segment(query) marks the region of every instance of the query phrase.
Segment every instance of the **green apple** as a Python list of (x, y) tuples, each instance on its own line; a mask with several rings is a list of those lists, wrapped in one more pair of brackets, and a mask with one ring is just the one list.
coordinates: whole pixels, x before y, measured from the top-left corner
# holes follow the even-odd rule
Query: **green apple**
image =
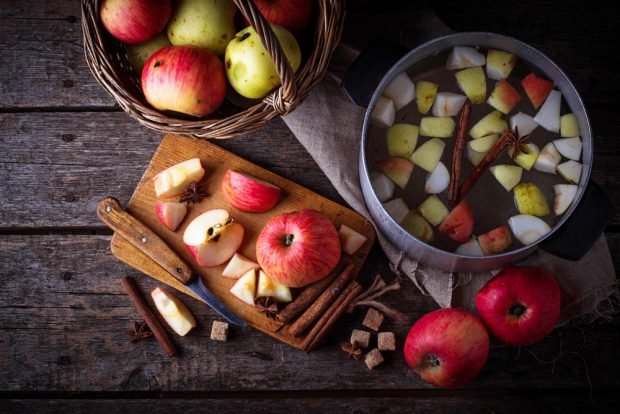
[(218, 55), (223, 55), (229, 42), (235, 34), (234, 18), (236, 9), (232, 0), (178, 0), (168, 27), (167, 31), (168, 37), (173, 45), (180, 45), (195, 46), (205, 48)]
[[(226, 48), (225, 59), (226, 72), (231, 86), (242, 96), (253, 99), (261, 98), (280, 85), (281, 81), (271, 57), (263, 45), (256, 31), (250, 26), (237, 33)], [(279, 42), (293, 71), (297, 71), (301, 62), (301, 53), (299, 45), (293, 35), (285, 28), (275, 25), (270, 25)]]
[(165, 31), (151, 39), (145, 42), (133, 45), (126, 45), (127, 52), (129, 63), (137, 72), (140, 75), (145, 64), (149, 57), (159, 50), (171, 45), (169, 40)]

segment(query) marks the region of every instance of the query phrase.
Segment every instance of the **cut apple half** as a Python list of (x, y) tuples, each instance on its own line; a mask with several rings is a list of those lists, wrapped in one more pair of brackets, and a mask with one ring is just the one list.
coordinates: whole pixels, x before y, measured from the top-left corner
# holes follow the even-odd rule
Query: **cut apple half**
[(414, 84), (406, 73), (400, 73), (390, 82), (383, 92), (384, 96), (391, 99), (394, 103), (395, 109), (399, 110), (414, 100), (416, 92)]
[(254, 305), (255, 294), (256, 290), (256, 269), (251, 269), (241, 276), (237, 281), (232, 287), (230, 291), (233, 295), (242, 301), (250, 305)]
[(373, 171), (370, 175), (371, 185), (380, 202), (384, 202), (392, 198), (395, 190), (395, 185), (393, 181), (388, 177), (384, 174), (379, 172)]
[(455, 251), (456, 254), (467, 256), (480, 257), (484, 256), (484, 253), (481, 248), (479, 242), (475, 238), (471, 238), (470, 240), (463, 244), (459, 245)]
[(166, 227), (172, 231), (176, 231), (176, 230), (185, 217), (187, 213), (187, 207), (185, 203), (167, 202), (158, 202), (155, 207), (156, 215), (160, 222)]
[(271, 210), (277, 203), (280, 197), (281, 192), (280, 188), (268, 182), (234, 170), (228, 169), (225, 173), (221, 183), (221, 187), (224, 199), (233, 207), (241, 211), (255, 213), (265, 212)]
[(549, 142), (541, 151), (534, 165), (534, 169), (543, 172), (552, 174), (556, 174), (556, 169), (561, 160), (561, 154), (557, 150), (553, 142)]
[(523, 244), (528, 245), (534, 243), (551, 231), (551, 227), (541, 219), (537, 217), (529, 215), (525, 215), (517, 215), (509, 218), (508, 224), (516, 239)]
[(179, 335), (184, 336), (196, 326), (195, 318), (183, 302), (165, 288), (159, 287), (151, 291), (151, 296), (155, 304), (157, 309), (163, 318), (173, 331)]
[(437, 194), (442, 192), (448, 188), (450, 181), (450, 174), (446, 166), (440, 160), (433, 171), (427, 174), (425, 184), (425, 192), (431, 194)]
[(556, 148), (560, 154), (567, 158), (571, 160), (577, 161), (581, 158), (582, 146), (582, 142), (580, 137), (573, 137), (571, 138), (565, 138), (554, 140), (553, 143)]
[(180, 163), (166, 169), (157, 174), (153, 179), (155, 193), (156, 197), (164, 199), (174, 197), (183, 193), (188, 185), (194, 181), (199, 181), (203, 178), (205, 171), (202, 166), (199, 158), (195, 158)]
[(396, 111), (394, 103), (391, 99), (382, 96), (378, 98), (378, 99), (371, 113), (370, 118), (372, 124), (379, 127), (386, 128), (390, 127), (393, 125), (395, 117), (395, 111)]
[(281, 283), (277, 282), (272, 279), (261, 270), (260, 269), (259, 274), (258, 283), (256, 293), (256, 297), (272, 297), (274, 301), (279, 302), (288, 302), (292, 301), (292, 294), (290, 288)]
[(349, 255), (352, 255), (360, 249), (368, 239), (365, 236), (346, 225), (342, 223), (338, 231), (341, 244), (342, 250)]
[(222, 272), (222, 276), (233, 279), (237, 279), (252, 269), (259, 269), (260, 266), (255, 262), (238, 253), (235, 253), (230, 260)]
[(557, 184), (553, 186), (555, 195), (553, 206), (554, 213), (558, 216), (564, 214), (566, 210), (570, 207), (576, 196), (578, 190), (578, 186), (573, 184)]

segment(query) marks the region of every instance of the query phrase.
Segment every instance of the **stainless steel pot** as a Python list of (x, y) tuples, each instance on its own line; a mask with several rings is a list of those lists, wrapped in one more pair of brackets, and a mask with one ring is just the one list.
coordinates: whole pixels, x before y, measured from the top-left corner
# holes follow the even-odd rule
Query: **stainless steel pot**
[[(613, 215), (613, 206), (603, 191), (590, 180), (593, 152), (592, 132), (587, 113), (582, 100), (571, 82), (561, 69), (542, 53), (529, 45), (510, 37), (489, 33), (456, 33), (431, 40), (406, 53), (402, 58), (396, 59), (402, 49), (389, 45), (382, 41), (372, 45), (358, 57), (343, 80), (343, 86), (348, 95), (357, 103), (367, 107), (361, 135), (361, 145), (359, 168), (361, 186), (367, 206), (378, 227), (392, 243), (416, 260), (438, 268), (450, 271), (475, 272), (500, 268), (527, 256), (539, 247), (549, 252), (568, 259), (577, 260), (587, 252), (603, 231)], [(425, 59), (449, 50), (455, 46), (477, 46), (502, 50), (512, 53), (535, 67), (547, 77), (553, 81), (576, 116), (580, 127), (583, 144), (582, 160), (583, 168), (577, 196), (571, 207), (556, 223), (551, 232), (534, 244), (493, 256), (477, 257), (464, 256), (440, 249), (420, 241), (406, 231), (388, 215), (373, 190), (370, 182), (368, 159), (369, 119), (374, 106), (384, 89), (395, 76)]]

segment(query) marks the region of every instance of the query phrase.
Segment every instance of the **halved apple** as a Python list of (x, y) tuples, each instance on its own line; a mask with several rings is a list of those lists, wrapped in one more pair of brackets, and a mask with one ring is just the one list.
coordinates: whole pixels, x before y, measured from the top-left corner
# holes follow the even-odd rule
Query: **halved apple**
[(532, 244), (551, 231), (551, 227), (540, 218), (530, 215), (525, 215), (521, 214), (509, 218), (508, 223), (514, 236), (523, 244), (526, 245)]
[(491, 172), (495, 177), (500, 184), (504, 187), (506, 191), (510, 191), (520, 182), (522, 174), (523, 169), (521, 167), (512, 165), (496, 165), (489, 168)]
[(278, 202), (281, 192), (280, 188), (268, 182), (234, 170), (228, 169), (225, 173), (221, 183), (221, 187), (224, 199), (233, 207), (241, 211), (255, 213), (265, 212), (271, 210)]
[(422, 136), (442, 138), (447, 138), (451, 137), (454, 133), (455, 127), (456, 125), (454, 120), (450, 117), (425, 117), (421, 119), (419, 132)]
[(469, 134), (473, 139), (478, 139), (491, 134), (500, 134), (507, 130), (508, 126), (506, 122), (503, 118), (503, 114), (497, 110), (490, 113), (481, 119), (470, 129)]
[(373, 171), (370, 175), (371, 185), (373, 189), (379, 200), (379, 201), (383, 202), (391, 199), (394, 193), (395, 186), (394, 182), (390, 179), (384, 174), (379, 172)]
[(183, 337), (197, 325), (195, 319), (190, 311), (183, 302), (163, 287), (158, 287), (151, 292), (151, 296), (155, 304), (157, 309), (163, 318), (173, 331)]
[(450, 174), (445, 166), (440, 160), (433, 171), (427, 174), (425, 184), (425, 192), (431, 194), (437, 194), (442, 192), (448, 188), (450, 181)]
[(508, 155), (514, 160), (513, 161), (526, 170), (530, 171), (536, 162), (540, 153), (539, 147), (533, 143), (528, 143), (524, 145), (527, 151), (528, 152), (524, 152), (520, 151), (513, 159), (513, 149), (511, 147), (508, 151)]
[(517, 207), (521, 214), (537, 216), (544, 216), (549, 214), (550, 212), (547, 202), (540, 188), (531, 182), (526, 182), (517, 185), (514, 189), (514, 196)]
[(409, 124), (394, 124), (392, 127), (388, 128), (386, 133), (387, 141), (388, 155), (396, 157), (409, 158), (415, 148), (417, 142), (419, 129), (418, 126)]
[(215, 209), (206, 212), (194, 219), (186, 228), (183, 237), (183, 241), (189, 251), (194, 257), (198, 265), (202, 267), (213, 267), (222, 264), (232, 257), (242, 243), (244, 232), (244, 228), (230, 217), (228, 211), (223, 209)]
[(573, 184), (557, 184), (553, 186), (555, 194), (555, 197), (553, 205), (553, 210), (556, 215), (562, 215), (569, 207), (572, 203), (576, 196), (578, 188), (578, 186)]
[(521, 84), (534, 108), (537, 109), (541, 106), (551, 91), (553, 90), (554, 84), (550, 81), (543, 78), (538, 77), (533, 73), (531, 73), (523, 79), (522, 78)]
[(338, 232), (342, 248), (343, 251), (349, 255), (352, 255), (362, 247), (367, 240), (367, 238), (363, 235), (348, 226), (342, 223), (338, 231)]
[(164, 199), (174, 197), (183, 193), (188, 185), (193, 181), (197, 181), (201, 180), (205, 173), (199, 158), (195, 158), (180, 163), (166, 169), (157, 174), (153, 179), (154, 188), (156, 197)]
[(510, 118), (510, 128), (513, 132), (518, 130), (519, 135), (522, 136), (531, 134), (539, 125), (534, 121), (533, 117), (529, 115), (522, 112), (519, 112)]
[(431, 108), (434, 102), (437, 93), (438, 87), (436, 83), (425, 81), (418, 81), (416, 87), (416, 102), (418, 110), (421, 114), (427, 114)]
[(251, 269), (259, 269), (260, 267), (257, 263), (247, 258), (239, 253), (235, 253), (230, 260), (222, 272), (222, 276), (233, 279), (237, 279), (246, 273)]
[(569, 113), (561, 116), (560, 121), (560, 133), (561, 137), (566, 137), (566, 138), (579, 136), (581, 135), (579, 126), (576, 117), (573, 113)]
[(183, 220), (187, 213), (187, 207), (185, 203), (167, 202), (158, 202), (155, 207), (156, 215), (160, 222), (166, 227), (172, 231), (175, 231)]
[(557, 171), (563, 178), (571, 183), (578, 184), (581, 178), (582, 164), (578, 162), (573, 160), (569, 160), (569, 161), (559, 164), (556, 169)]
[(580, 137), (576, 137), (568, 138), (557, 139), (552, 142), (560, 154), (567, 158), (578, 162), (581, 156), (582, 148), (582, 143)]
[(458, 254), (468, 256), (480, 257), (485, 255), (481, 248), (479, 243), (476, 239), (472, 237), (469, 241), (458, 246), (454, 253)]
[(395, 114), (396, 109), (394, 103), (391, 99), (382, 96), (378, 98), (378, 99), (371, 113), (370, 119), (372, 124), (379, 127), (386, 128), (392, 126), (394, 122)]
[(235, 284), (231, 287), (230, 292), (236, 297), (242, 301), (250, 305), (254, 305), (255, 294), (256, 288), (256, 269), (250, 269), (243, 275), (239, 278)]
[(485, 255), (490, 255), (502, 253), (511, 245), (512, 242), (509, 227), (505, 224), (477, 237), (481, 249)]
[(439, 92), (436, 96), (432, 109), (432, 115), (436, 117), (455, 116), (457, 115), (465, 103), (467, 99), (467, 97), (463, 95), (447, 92)]
[(435, 195), (431, 195), (423, 202), (422, 202), (418, 208), (419, 213), (432, 225), (435, 226), (439, 225), (448, 215), (449, 211), (443, 202)]
[(277, 282), (272, 279), (261, 270), (259, 272), (258, 283), (256, 293), (256, 297), (272, 297), (274, 301), (279, 302), (288, 302), (292, 301), (292, 294), (290, 288), (281, 283)]
[(522, 98), (514, 87), (505, 79), (501, 79), (496, 84), (492, 92), (487, 101), (488, 104), (502, 113), (507, 114), (512, 111), (512, 110)]
[(534, 120), (541, 126), (551, 132), (559, 133), (560, 127), (561, 93), (556, 90), (552, 90), (540, 109), (534, 118)]
[(534, 165), (534, 169), (543, 172), (552, 174), (556, 174), (556, 168), (561, 160), (561, 156), (552, 142), (547, 143), (538, 156)]
[(442, 140), (437, 138), (433, 138), (422, 145), (413, 153), (410, 159), (413, 164), (417, 165), (428, 172), (432, 172), (436, 167), (443, 153), (445, 146), (445, 142)]
[(517, 57), (514, 55), (507, 52), (491, 49), (489, 49), (487, 53), (486, 64), (486, 68), (487, 76), (491, 79), (498, 80), (507, 78), (517, 63)]
[(464, 69), (455, 73), (455, 76), (459, 87), (468, 97), (472, 104), (479, 104), (484, 102), (486, 97), (486, 78), (483, 69), (480, 67), (471, 67), (473, 68)]
[(419, 213), (414, 210), (410, 210), (401, 222), (401, 226), (408, 232), (417, 238), (427, 243), (432, 242), (434, 238), (434, 234), (433, 230), (431, 226)]
[(414, 168), (414, 164), (409, 160), (397, 157), (389, 157), (377, 162), (376, 167), (401, 188), (405, 188), (410, 178)]
[(397, 75), (388, 85), (383, 92), (383, 95), (388, 98), (392, 99), (396, 110), (401, 109), (415, 99), (416, 90), (415, 89), (415, 85), (411, 80), (407, 74), (403, 72)]
[(485, 56), (476, 49), (472, 47), (455, 46), (452, 50), (449, 56), (445, 67), (450, 70), (457, 69), (463, 69), (471, 67), (482, 66), (485, 64)]
[(409, 211), (409, 209), (402, 198), (397, 198), (383, 204), (384, 208), (390, 217), (391, 216), (398, 224), (402, 221)]

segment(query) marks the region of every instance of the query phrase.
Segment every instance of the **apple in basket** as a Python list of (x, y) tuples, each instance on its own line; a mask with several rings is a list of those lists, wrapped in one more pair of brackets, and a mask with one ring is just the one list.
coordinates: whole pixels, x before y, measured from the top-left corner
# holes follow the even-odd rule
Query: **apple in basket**
[(205, 49), (188, 46), (169, 46), (154, 53), (148, 60), (143, 69), (141, 79), (143, 92), (147, 101), (156, 109), (164, 111), (169, 110), (199, 117), (207, 115), (219, 108), (225, 98), (227, 86), (226, 77), (223, 65), (218, 57)]
[(256, 254), (258, 263), (266, 274), (272, 279), (289, 287), (302, 287), (326, 277), (338, 264), (341, 254), (341, 247), (338, 233), (332, 222), (323, 214), (313, 209), (301, 209), (303, 210), (276, 215), (269, 220), (259, 234), (256, 243)]
[(110, 34), (117, 39), (129, 44), (135, 44), (147, 41), (159, 33), (164, 29), (170, 18), (172, 13), (172, 0), (103, 0), (100, 10), (100, 16), (103, 25)]
[(294, 33), (300, 33), (308, 24), (311, 16), (312, 6), (312, 0), (253, 0), (256, 6), (269, 23), (276, 24), (284, 27)]

